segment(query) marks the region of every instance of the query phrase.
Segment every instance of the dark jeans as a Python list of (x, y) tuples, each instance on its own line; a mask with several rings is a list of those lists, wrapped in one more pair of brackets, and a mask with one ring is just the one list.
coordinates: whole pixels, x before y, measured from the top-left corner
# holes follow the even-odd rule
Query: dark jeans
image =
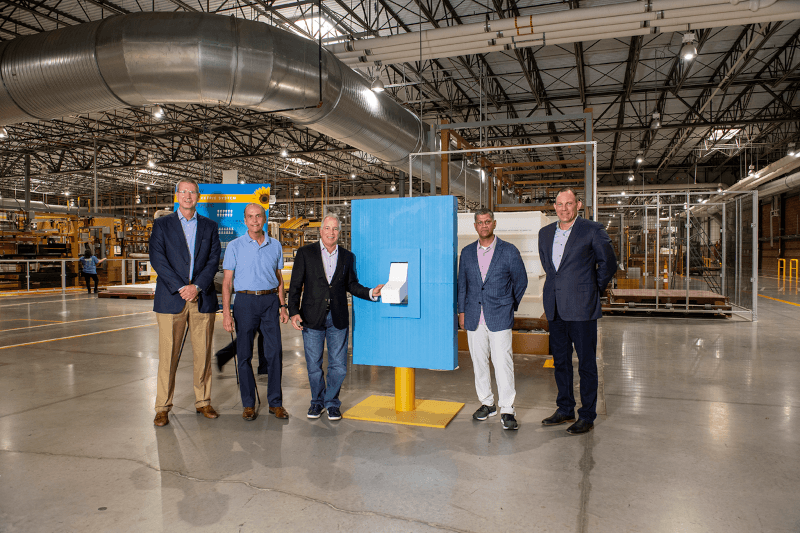
[[(339, 393), (347, 372), (347, 345), (349, 328), (338, 329), (333, 326), (332, 315), (328, 312), (323, 330), (316, 330), (305, 327), (303, 332), (304, 349), (311, 392), (311, 405), (327, 408), (340, 408)], [(323, 344), (327, 341), (328, 352), (328, 368), (327, 387), (322, 367), (323, 359)]]
[(596, 361), (597, 329), (597, 321), (565, 321), (560, 318), (556, 309), (554, 320), (549, 321), (549, 333), (550, 347), (554, 357), (555, 377), (558, 390), (557, 400), (558, 412), (568, 415), (574, 414), (575, 402), (573, 390), (573, 369), (572, 360), (573, 344), (578, 357), (581, 401), (582, 405), (578, 412), (578, 418), (590, 422), (595, 421), (598, 384), (598, 373)]
[(84, 279), (86, 284), (87, 291), (91, 294), (90, 279), (94, 280), (94, 292), (98, 292), (98, 285), (99, 279), (97, 274), (87, 273), (81, 273)]
[(255, 407), (255, 379), (251, 364), (254, 339), (257, 329), (261, 334), (268, 373), (268, 386), (267, 397), (269, 407), (282, 406), (282, 390), (281, 386), (282, 368), (282, 347), (279, 316), (279, 299), (277, 294), (263, 295), (237, 294), (233, 310), (235, 320), (237, 336), (236, 342), (241, 395), (243, 407)]

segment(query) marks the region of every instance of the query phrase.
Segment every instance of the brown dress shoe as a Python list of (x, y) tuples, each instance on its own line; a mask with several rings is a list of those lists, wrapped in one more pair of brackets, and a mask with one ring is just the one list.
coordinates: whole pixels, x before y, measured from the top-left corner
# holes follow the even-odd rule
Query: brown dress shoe
[(162, 427), (169, 424), (168, 413), (167, 411), (161, 411), (156, 414), (154, 421), (154, 425), (158, 427)]
[(256, 410), (252, 407), (245, 407), (243, 413), (243, 418), (248, 421), (252, 421), (256, 419), (257, 415)]
[(196, 408), (196, 412), (199, 414), (203, 414), (206, 418), (213, 419), (218, 418), (219, 416), (210, 404), (199, 408)]
[(288, 419), (289, 417), (288, 412), (282, 406), (279, 406), (275, 407), (269, 407), (269, 412), (275, 415), (276, 418), (283, 419)]

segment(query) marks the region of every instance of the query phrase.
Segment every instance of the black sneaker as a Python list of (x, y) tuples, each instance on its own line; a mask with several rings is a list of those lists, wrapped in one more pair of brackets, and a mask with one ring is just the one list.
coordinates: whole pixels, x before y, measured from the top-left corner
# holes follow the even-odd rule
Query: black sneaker
[(309, 409), (307, 414), (307, 418), (312, 419), (319, 419), (323, 410), (323, 407), (318, 405), (312, 405)]
[(339, 408), (333, 407), (331, 407), (327, 409), (328, 419), (333, 421), (337, 420), (341, 420), (342, 416)]
[(504, 430), (518, 430), (518, 424), (513, 414), (502, 414), (501, 417)]
[(496, 405), (489, 406), (483, 405), (473, 414), (473, 419), (482, 421), (487, 419), (488, 417), (497, 415)]

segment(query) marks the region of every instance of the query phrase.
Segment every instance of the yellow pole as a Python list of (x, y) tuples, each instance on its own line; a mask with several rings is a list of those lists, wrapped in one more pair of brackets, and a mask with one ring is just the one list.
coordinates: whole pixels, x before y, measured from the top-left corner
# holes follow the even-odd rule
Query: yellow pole
[(415, 410), (415, 369), (411, 368), (405, 368), (397, 367), (395, 370), (395, 407), (397, 412), (409, 412)]

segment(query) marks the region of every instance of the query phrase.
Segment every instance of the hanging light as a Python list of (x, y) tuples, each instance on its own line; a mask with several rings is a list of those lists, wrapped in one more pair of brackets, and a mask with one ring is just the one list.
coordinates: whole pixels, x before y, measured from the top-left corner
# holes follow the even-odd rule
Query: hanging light
[(309, 211), (309, 214), (312, 215), (314, 214), (314, 211), (312, 207)]
[(149, 186), (146, 186), (146, 190), (149, 191), (151, 190), (151, 186), (147, 185)]
[(650, 129), (655, 130), (659, 129), (661, 127), (660, 114), (661, 113), (655, 112), (652, 115), (652, 117), (650, 125)]
[(626, 191), (622, 191), (622, 196), (626, 196), (627, 192), (626, 194)]
[(299, 186), (296, 186), (294, 190), (294, 194), (295, 196), (299, 196), (300, 192), (299, 190)]
[(155, 162), (152, 158), (148, 157), (148, 159), (147, 166), (152, 169), (156, 167), (156, 163)]
[(141, 202), (140, 194), (139, 196), (138, 193), (135, 197), (135, 202), (136, 204), (140, 204)]
[(350, 174), (350, 178), (353, 179), (357, 178), (356, 177), (356, 175), (354, 172)]
[(794, 142), (790, 142), (788, 145), (788, 149), (787, 154), (789, 156), (796, 157), (800, 157), (800, 151), (797, 151), (795, 147), (796, 146)]
[(243, 179), (242, 178), (239, 182), (239, 184), (245, 184), (245, 180)]
[(634, 181), (635, 177), (633, 173), (634, 172), (631, 172), (628, 177), (628, 181), (630, 182)]
[(749, 167), (748, 176), (750, 176), (754, 174), (754, 165), (751, 164)]
[(383, 83), (380, 79), (376, 77), (372, 82), (371, 85), (371, 89), (373, 92), (380, 93), (385, 91), (385, 87)]
[(641, 149), (637, 154), (636, 159), (636, 163), (638, 164), (642, 164), (644, 161), (643, 151), (642, 153)]
[(717, 189), (718, 194), (719, 193), (723, 192), (723, 188), (722, 188), (721, 184), (720, 184)]
[(289, 153), (287, 149), (285, 148), (281, 148), (280, 152), (280, 156), (284, 158), (287, 158), (289, 155)]
[(0, 127), (0, 139), (4, 139), (8, 137), (9, 135), (7, 129), (4, 127)]
[(618, 200), (617, 202), (620, 206), (622, 204), (622, 200)]
[(70, 192), (69, 191), (65, 191), (64, 194), (64, 195), (68, 197), (70, 194)]
[(695, 44), (696, 38), (695, 34), (693, 32), (689, 32), (683, 35), (682, 40), (683, 45), (680, 52), (680, 56), (682, 60), (687, 61), (691, 61), (696, 57), (698, 53), (697, 48)]
[(395, 181), (392, 181), (391, 183), (390, 190), (391, 192), (395, 192), (396, 188), (395, 183)]
[(157, 105), (152, 109), (152, 114), (153, 118), (157, 119), (161, 119), (164, 115), (164, 111), (162, 107), (158, 105)]

